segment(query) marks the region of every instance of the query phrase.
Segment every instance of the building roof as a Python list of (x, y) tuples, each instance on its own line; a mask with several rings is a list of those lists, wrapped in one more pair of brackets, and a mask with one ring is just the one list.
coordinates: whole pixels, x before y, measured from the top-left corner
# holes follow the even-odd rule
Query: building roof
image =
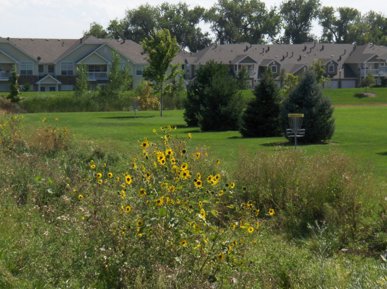
[(14, 46), (25, 54), (36, 60), (40, 63), (54, 63), (57, 58), (72, 46), (78, 40), (70, 39), (35, 39), (23, 38), (2, 38), (3, 42), (7, 42)]
[(320, 60), (325, 64), (331, 61), (336, 62), (340, 67), (345, 63), (361, 63), (376, 55), (383, 59), (387, 59), (387, 47), (383, 46), (369, 45), (357, 46), (354, 44), (335, 44), (313, 42), (301, 44), (284, 44), (262, 45), (263, 44), (252, 45), (244, 43), (240, 44), (217, 45), (213, 45), (193, 55), (190, 59), (190, 63), (195, 64), (204, 64), (211, 60), (219, 63), (230, 64), (235, 63), (242, 58), (247, 56), (252, 58), (256, 62), (263, 66), (267, 65), (273, 61), (280, 63), (282, 67), (300, 67), (312, 65), (316, 60)]
[(131, 61), (136, 64), (146, 64), (147, 62), (141, 46), (135, 42), (130, 40), (122, 41), (111, 39), (99, 39), (91, 36), (79, 39), (40, 39), (32, 38), (34, 39), (26, 38), (0, 38), (0, 42), (8, 42), (25, 54), (36, 60), (40, 63), (55, 63), (63, 57), (69, 54), (78, 47), (83, 44), (106, 45), (110, 47)]

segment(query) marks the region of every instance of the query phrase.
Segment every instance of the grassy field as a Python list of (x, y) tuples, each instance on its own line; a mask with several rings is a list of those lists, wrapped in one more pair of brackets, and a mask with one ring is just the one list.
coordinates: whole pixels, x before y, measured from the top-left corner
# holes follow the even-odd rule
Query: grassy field
[[(151, 112), (116, 112), (94, 113), (75, 113), (31, 114), (25, 115), (27, 126), (38, 126), (42, 119), (46, 118), (49, 123), (56, 126), (69, 128), (76, 140), (90, 140), (107, 150), (132, 153), (136, 143), (146, 137), (150, 139), (157, 137), (151, 132), (155, 128), (167, 125), (177, 126), (176, 135), (185, 136), (189, 132), (193, 134), (192, 146), (207, 146), (213, 155), (223, 160), (232, 166), (237, 161), (239, 152), (244, 151), (251, 152), (265, 150), (290, 149), (284, 137), (269, 138), (261, 138), (243, 139), (237, 131), (218, 132), (201, 132), (196, 128), (186, 128), (182, 115), (183, 111), (165, 111), (164, 117), (160, 118), (157, 112)], [(387, 154), (387, 136), (385, 124), (387, 123), (387, 106), (363, 105), (356, 105), (348, 106), (336, 105), (334, 114), (336, 121), (336, 130), (333, 138), (328, 145), (311, 145), (298, 147), (310, 153), (321, 153), (336, 150), (342, 151), (369, 168), (382, 178), (387, 174), (386, 158)]]
[[(386, 289), (385, 266), (380, 256), (386, 249), (385, 194), (379, 183), (385, 184), (387, 148), (385, 126), (387, 122), (386, 90), (378, 90), (375, 98), (357, 99), (350, 90), (332, 91), (335, 108), (336, 132), (329, 144), (300, 146), (296, 151), (283, 137), (242, 139), (237, 131), (201, 133), (197, 128), (186, 128), (181, 111), (165, 111), (163, 119), (157, 111), (127, 112), (48, 113), (24, 114), (23, 129), (30, 137), (14, 129), (12, 121), (0, 122), (0, 169), (3, 173), (0, 190), (0, 288), (102, 288), (251, 288), (370, 288)], [(172, 142), (166, 143), (159, 128), (168, 125), (176, 126), (175, 135), (188, 141), (187, 148), (206, 146), (210, 152), (210, 161), (196, 154), (183, 154), (180, 142), (173, 149), (179, 165), (187, 162), (193, 176), (204, 181), (193, 180), (183, 181), (180, 169), (157, 164), (155, 155), (166, 150)], [(362, 170), (357, 170), (342, 152), (378, 177), (378, 182)], [(213, 171), (218, 172), (222, 183), (214, 187), (208, 180)], [(154, 143), (148, 147), (149, 159), (140, 150), (145, 137)], [(76, 142), (68, 143), (64, 130), (47, 127), (68, 128)], [(118, 152), (112, 158), (94, 152)], [(219, 214), (228, 211), (227, 218), (218, 218)], [(250, 152), (270, 152), (255, 155)], [(214, 160), (218, 158), (223, 161), (219, 164)], [(217, 225), (219, 221), (230, 224)], [(193, 139), (188, 142), (189, 132)]]

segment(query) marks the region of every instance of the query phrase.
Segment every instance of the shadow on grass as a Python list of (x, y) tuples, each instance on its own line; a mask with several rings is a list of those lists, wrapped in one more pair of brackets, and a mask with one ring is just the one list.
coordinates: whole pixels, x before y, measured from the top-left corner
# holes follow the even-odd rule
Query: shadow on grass
[(362, 93), (358, 93), (354, 94), (354, 97), (361, 99), (364, 98), (376, 97), (376, 94), (372, 92), (360, 92)]
[(116, 120), (125, 119), (140, 119), (144, 118), (142, 119), (149, 118), (153, 118), (156, 116), (140, 116), (132, 115), (130, 116), (110, 116), (100, 117), (98, 118), (105, 119), (118, 119)]
[(375, 154), (378, 154), (376, 155), (387, 156), (387, 151), (383, 152), (379, 152)]

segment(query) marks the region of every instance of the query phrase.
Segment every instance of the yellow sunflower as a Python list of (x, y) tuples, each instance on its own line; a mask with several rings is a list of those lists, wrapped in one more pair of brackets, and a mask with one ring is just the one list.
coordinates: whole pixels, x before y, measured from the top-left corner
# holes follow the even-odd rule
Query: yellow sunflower
[(223, 253), (221, 253), (217, 255), (217, 259), (219, 262), (223, 262), (225, 259), (225, 254)]
[(184, 239), (180, 241), (180, 246), (185, 247), (188, 245), (188, 241)]
[(144, 188), (140, 188), (139, 194), (141, 194), (139, 195), (143, 197), (147, 195), (146, 190)]
[(132, 181), (132, 176), (130, 175), (126, 175), (125, 178), (125, 183), (129, 185), (131, 185), (133, 180)]
[(158, 206), (162, 206), (164, 203), (164, 198), (162, 197), (156, 200), (156, 205)]
[(186, 163), (182, 163), (181, 166), (182, 171), (183, 170), (187, 170), (188, 168), (188, 164)]
[(206, 220), (206, 212), (202, 207), (199, 214), (199, 217), (204, 220)]
[(124, 212), (126, 213), (130, 213), (132, 211), (132, 207), (130, 205), (126, 205), (124, 208)]
[(141, 147), (144, 149), (147, 149), (150, 145), (149, 146), (149, 141), (147, 139), (143, 139), (145, 140), (141, 143)]
[(195, 187), (199, 189), (200, 188), (202, 188), (202, 181), (200, 179), (196, 179), (194, 183)]

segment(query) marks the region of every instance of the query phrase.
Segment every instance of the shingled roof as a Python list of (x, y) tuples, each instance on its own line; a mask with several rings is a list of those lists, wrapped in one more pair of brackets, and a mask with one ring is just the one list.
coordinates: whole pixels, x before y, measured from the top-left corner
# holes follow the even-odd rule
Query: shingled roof
[(45, 39), (13, 38), (0, 38), (0, 42), (7, 42), (9, 43), (27, 55), (34, 59), (39, 60), (39, 63), (56, 63), (61, 58), (69, 54), (80, 45), (86, 44), (103, 45), (107, 45), (136, 64), (146, 64), (147, 62), (141, 46), (135, 42), (130, 40), (122, 41), (111, 39), (100, 39), (93, 37), (87, 37), (79, 39)]
[(311, 42), (312, 43), (296, 44), (251, 45), (247, 43), (222, 45), (213, 45), (203, 50), (190, 58), (190, 63), (195, 64), (204, 64), (210, 61), (226, 64), (233, 63), (237, 60), (246, 56), (250, 57), (258, 63), (263, 66), (273, 61), (280, 63), (282, 67), (293, 68), (292, 70), (305, 66), (309, 66), (318, 59), (322, 60), (323, 64), (333, 61), (341, 65), (345, 63), (361, 63), (373, 56), (377, 56), (387, 58), (387, 47), (382, 46), (370, 45), (357, 46), (354, 44), (329, 44), (325, 43)]
[(71, 39), (40, 39), (32, 38), (34, 39), (24, 38), (1, 38), (1, 42), (7, 42), (35, 60), (39, 60), (40, 63), (54, 63), (56, 59), (76, 43), (79, 40)]

